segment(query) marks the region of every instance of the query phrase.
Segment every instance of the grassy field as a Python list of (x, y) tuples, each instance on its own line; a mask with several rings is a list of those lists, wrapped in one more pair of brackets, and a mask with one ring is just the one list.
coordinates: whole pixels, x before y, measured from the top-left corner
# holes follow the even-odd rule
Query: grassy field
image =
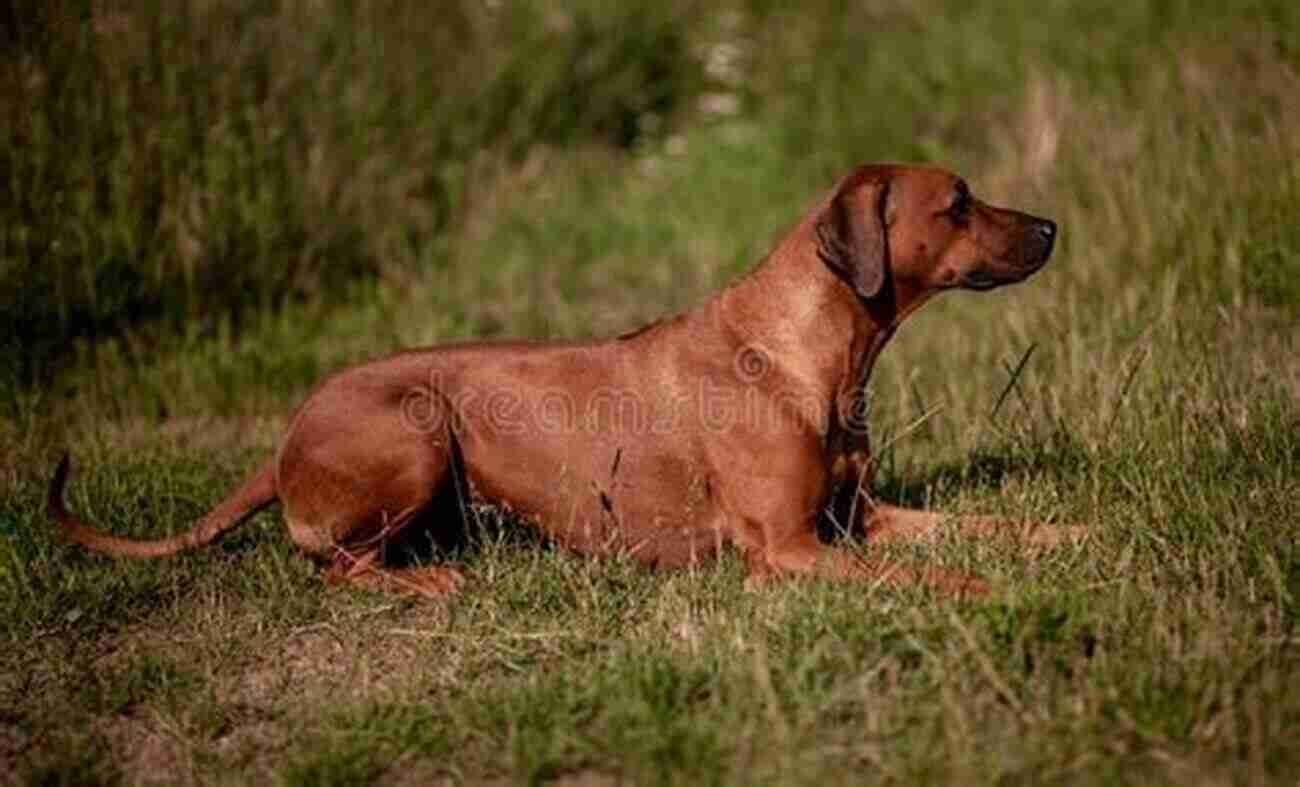
[[(771, 2), (413, 3), (56, 0), (12, 5), (0, 28), (0, 783), (44, 784), (919, 784), (1296, 784), (1300, 762), (1300, 5), (1282, 0), (1215, 3), (1192, 0), (803, 3), (797, 13)], [(737, 559), (676, 574), (573, 557), (484, 509), (459, 560), (471, 580), (465, 592), (438, 604), (326, 587), (291, 547), (274, 508), (217, 546), (161, 562), (117, 563), (55, 543), (41, 503), (54, 461), (68, 448), (78, 460), (69, 503), (114, 533), (154, 536), (183, 528), (272, 450), (289, 410), (327, 370), (395, 348), (469, 336), (603, 335), (691, 305), (756, 262), (783, 228), (855, 162), (881, 159), (938, 162), (965, 174), (981, 197), (1058, 219), (1063, 242), (1049, 267), (1025, 284), (988, 294), (952, 293), (915, 316), (884, 355), (871, 385), (881, 498), (953, 512), (984, 511), (1087, 525), (1085, 543), (1030, 554), (1001, 541), (891, 550), (987, 576), (996, 591), (981, 600), (951, 601), (916, 592), (803, 581), (746, 592)]]

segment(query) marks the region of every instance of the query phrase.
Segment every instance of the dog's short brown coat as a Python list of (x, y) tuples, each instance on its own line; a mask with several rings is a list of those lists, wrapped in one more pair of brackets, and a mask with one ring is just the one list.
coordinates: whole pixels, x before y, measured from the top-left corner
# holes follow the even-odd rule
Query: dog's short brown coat
[[(872, 503), (860, 490), (871, 486), (871, 460), (861, 412), (864, 387), (878, 354), (904, 318), (941, 290), (956, 288), (982, 290), (1025, 279), (1049, 260), (1057, 231), (1053, 222), (977, 201), (961, 178), (937, 168), (867, 164), (853, 171), (812, 208), (753, 271), (693, 310), (615, 338), (576, 342), (474, 342), (407, 351), (338, 372), (325, 380), (294, 413), (278, 453), (188, 532), (159, 541), (132, 541), (94, 530), (66, 510), (61, 497), (69, 466), (62, 462), (49, 491), (49, 509), (67, 537), (88, 547), (121, 556), (152, 557), (207, 542), (278, 498), (295, 544), (329, 565), (327, 577), (436, 594), (456, 588), (463, 578), (450, 566), (395, 568), (383, 564), (383, 542), (413, 523), (442, 528), (461, 526), (460, 496), (507, 505), (566, 546), (592, 556), (623, 552), (654, 565), (678, 566), (712, 556), (726, 543), (740, 549), (754, 578), (802, 573), (926, 582), (951, 590), (980, 590), (978, 578), (870, 559), (817, 539), (817, 516), (830, 508), (875, 539), (931, 537), (940, 525), (938, 515)], [(996, 520), (963, 518), (957, 527), (976, 535), (998, 529)], [(1037, 525), (1025, 531), (1035, 541), (1055, 542), (1064, 531)], [(451, 489), (449, 510), (433, 510)]]

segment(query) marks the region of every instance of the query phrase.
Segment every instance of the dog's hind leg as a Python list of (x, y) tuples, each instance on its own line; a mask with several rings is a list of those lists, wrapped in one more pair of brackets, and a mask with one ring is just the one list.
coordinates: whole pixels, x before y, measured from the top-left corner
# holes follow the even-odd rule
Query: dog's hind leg
[(356, 554), (339, 546), (339, 550), (324, 575), (325, 582), (332, 584), (346, 583), (357, 587), (392, 592), (437, 597), (457, 591), (464, 582), (464, 577), (458, 569), (450, 566), (424, 566), (412, 568), (391, 568), (383, 565), (380, 549), (376, 548)]
[(405, 430), (400, 421), (382, 416), (344, 424), (343, 428), (301, 430), (288, 441), (280, 459), (280, 488), (290, 535), (298, 547), (327, 566), (324, 578), (331, 583), (344, 582), (362, 587), (438, 596), (456, 589), (463, 579), (455, 568), (439, 566), (394, 566), (390, 558), (401, 558), (400, 548), (389, 548), (411, 540), (404, 537), (429, 526), (462, 527), (463, 519), (455, 509), (442, 516), (439, 495), (453, 485), (454, 450), (448, 435), (441, 438)]
[[(381, 511), (368, 513), (360, 517), (361, 526), (347, 529), (347, 535), (323, 548), (313, 540), (308, 551), (329, 563), (323, 578), (331, 584), (350, 584), (358, 587), (398, 593), (414, 593), (432, 597), (454, 592), (464, 583), (464, 577), (455, 567), (447, 566), (393, 567), (386, 560), (386, 547), (416, 523), (426, 524), (429, 501), (422, 501), (394, 515)], [(296, 532), (290, 523), (290, 532)]]

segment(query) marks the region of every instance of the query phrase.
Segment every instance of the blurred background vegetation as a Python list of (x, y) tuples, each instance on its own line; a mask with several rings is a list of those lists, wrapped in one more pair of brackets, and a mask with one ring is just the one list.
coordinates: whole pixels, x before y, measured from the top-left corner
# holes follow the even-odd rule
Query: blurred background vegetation
[(517, 164), (536, 146), (600, 145), (627, 152), (700, 93), (701, 75), (681, 10), (601, 9), (494, 8), (483, 3), (297, 2), (55, 2), (12, 7), (3, 31), (0, 82), (3, 262), (0, 278), (7, 387), (43, 384), (79, 350), (126, 334), (203, 330), (229, 320), (236, 334), (252, 312), (281, 310), (288, 302), (338, 303), (350, 281), (419, 275), (424, 267), (446, 265), (445, 238), (462, 225), (476, 186), (473, 164), (488, 154)]
[[(1300, 299), (1296, 202), (1296, 70), (1300, 49), (1296, 4), (1274, 0), (994, 3), (910, 2), (574, 2), (311, 0), (45, 0), (9, 4), (0, 20), (0, 412), (20, 421), (75, 398), (96, 414), (247, 413), (298, 395), (324, 370), (392, 347), (470, 335), (587, 335), (617, 330), (690, 303), (751, 265), (811, 198), (857, 161), (883, 159), (939, 162), (964, 171), (983, 193), (1065, 219), (1065, 245), (1058, 267), (1093, 298), (1116, 297), (1126, 286), (1116, 269), (1196, 267), (1178, 286), (1295, 308)], [(1159, 290), (1139, 286), (1131, 316)], [(1084, 243), (1096, 264), (1080, 273)]]

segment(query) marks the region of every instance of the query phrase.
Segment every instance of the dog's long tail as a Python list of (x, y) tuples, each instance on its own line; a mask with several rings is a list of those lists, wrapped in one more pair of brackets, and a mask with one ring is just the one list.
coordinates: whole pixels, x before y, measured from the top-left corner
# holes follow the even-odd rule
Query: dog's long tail
[(63, 494), (71, 468), (70, 457), (65, 454), (56, 469), (48, 491), (47, 506), (48, 515), (58, 523), (61, 537), (93, 550), (117, 556), (136, 558), (148, 558), (169, 555), (185, 549), (209, 544), (276, 499), (274, 459), (268, 461), (230, 495), (205, 515), (188, 531), (166, 538), (155, 540), (135, 540), (111, 535), (88, 525), (66, 508)]

